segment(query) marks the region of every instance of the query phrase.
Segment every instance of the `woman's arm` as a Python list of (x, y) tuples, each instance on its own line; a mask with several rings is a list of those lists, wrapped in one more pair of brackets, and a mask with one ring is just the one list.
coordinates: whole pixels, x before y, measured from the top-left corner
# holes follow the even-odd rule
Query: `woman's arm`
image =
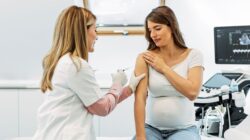
[(132, 91), (130, 87), (128, 86), (127, 86), (123, 88), (119, 98), (118, 103), (122, 102), (124, 100), (132, 95)]
[(129, 85), (127, 87), (123, 88), (121, 95), (120, 95), (118, 103), (122, 102), (124, 100), (128, 97), (133, 93), (135, 92), (137, 86), (141, 80), (142, 79), (144, 78), (146, 74), (144, 73), (138, 76), (134, 76), (136, 75), (133, 73), (132, 73), (129, 81)]
[(128, 87), (126, 87), (122, 89), (120, 97), (117, 96), (117, 93), (111, 93), (115, 91), (111, 91), (105, 95), (100, 99), (93, 104), (87, 107), (86, 107), (89, 112), (96, 115), (101, 116), (105, 116), (112, 112), (118, 103), (119, 103), (124, 100), (132, 94), (132, 92), (130, 88)]
[(132, 89), (134, 89), (143, 77), (142, 75), (141, 75), (137, 77), (132, 76), (132, 82), (131, 80), (129, 86), (122, 88), (122, 82), (124, 78), (125, 73), (124, 72), (120, 72), (118, 71), (114, 76), (113, 83), (114, 83), (111, 87), (109, 91), (106, 95), (102, 96), (100, 87), (99, 86), (96, 81), (93, 70), (87, 65), (84, 68), (77, 72), (72, 74), (72, 77), (69, 78), (67, 83), (68, 83), (69, 88), (75, 92), (83, 103), (85, 107), (90, 113), (101, 116), (105, 116), (109, 114), (115, 107), (118, 103), (130, 96), (132, 93)]
[(107, 93), (109, 94), (107, 94), (103, 97), (93, 104), (87, 107), (86, 107), (88, 111), (89, 112), (96, 115), (101, 116), (105, 116), (109, 114), (115, 107), (117, 104), (117, 102), (113, 94)]
[(144, 60), (142, 55), (139, 55), (137, 58), (135, 69), (135, 75), (140, 75), (138, 74), (146, 73), (146, 75), (144, 79), (140, 81), (139, 85), (138, 85), (136, 90), (135, 93), (134, 113), (135, 117), (136, 133), (136, 140), (146, 140), (145, 127), (144, 129), (145, 123), (145, 110), (147, 94), (148, 78), (148, 68), (146, 63)]
[(198, 95), (202, 84), (203, 72), (203, 68), (202, 66), (198, 66), (192, 67), (188, 69), (187, 79), (181, 76), (174, 71), (167, 65), (166, 64), (163, 59), (150, 52), (146, 52), (143, 56), (145, 61), (150, 65), (156, 70), (164, 75), (168, 80), (175, 88), (177, 90), (185, 96), (190, 100), (194, 100)]
[[(140, 76), (135, 76), (133, 73), (130, 78), (130, 80), (129, 85), (125, 87), (122, 89), (120, 94), (116, 94), (118, 93), (116, 92), (120, 90), (110, 90), (110, 93), (107, 94), (99, 100), (93, 104), (91, 106), (87, 107), (88, 111), (94, 114), (101, 116), (105, 116), (109, 114), (115, 107), (117, 105), (117, 101), (116, 99), (118, 98), (117, 95), (119, 95), (119, 96), (118, 103), (122, 102), (124, 100), (130, 96), (131, 96), (133, 92), (137, 86), (140, 80), (144, 78), (145, 76), (145, 74), (139, 75)], [(118, 89), (118, 87), (113, 87), (110, 89)]]
[(177, 90), (185, 96), (190, 100), (195, 100), (199, 93), (200, 93), (200, 89), (202, 84), (203, 67), (199, 66), (195, 66), (197, 67), (190, 68), (188, 71), (187, 79), (184, 78), (169, 68), (165, 68), (163, 73), (165, 76), (175, 88)]
[(108, 93), (98, 100), (89, 106), (86, 107), (86, 109), (91, 113), (100, 116), (105, 116), (112, 112), (112, 111), (116, 106), (118, 102), (119, 98), (119, 94), (122, 90), (122, 89), (121, 85), (115, 84), (113, 84)]

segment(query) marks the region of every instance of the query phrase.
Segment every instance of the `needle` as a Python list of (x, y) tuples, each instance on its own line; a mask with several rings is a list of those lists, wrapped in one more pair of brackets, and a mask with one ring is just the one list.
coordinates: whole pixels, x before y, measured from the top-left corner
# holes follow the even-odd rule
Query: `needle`
[(131, 67), (127, 67), (125, 68), (121, 69), (124, 71), (125, 71), (129, 70)]

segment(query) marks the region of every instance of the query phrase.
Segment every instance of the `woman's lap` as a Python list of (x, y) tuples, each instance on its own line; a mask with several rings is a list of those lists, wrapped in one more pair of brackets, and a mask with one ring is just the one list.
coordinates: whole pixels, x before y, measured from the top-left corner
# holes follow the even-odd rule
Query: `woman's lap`
[[(147, 140), (201, 140), (198, 130), (196, 126), (192, 126), (185, 129), (176, 130), (168, 133), (164, 134), (165, 137), (163, 137), (163, 134), (157, 129), (151, 126), (146, 124), (145, 127), (145, 131)], [(135, 137), (132, 139), (135, 140)]]
[(187, 127), (189, 128), (179, 130), (168, 137), (167, 140), (201, 140), (198, 130), (196, 126), (190, 126), (192, 127)]

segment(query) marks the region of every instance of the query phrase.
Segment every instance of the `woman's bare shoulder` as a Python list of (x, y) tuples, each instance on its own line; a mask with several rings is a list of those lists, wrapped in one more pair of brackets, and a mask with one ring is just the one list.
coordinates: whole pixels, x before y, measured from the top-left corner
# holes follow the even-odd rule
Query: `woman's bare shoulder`
[(141, 61), (143, 60), (143, 53), (141, 53), (139, 54), (138, 55), (136, 60), (138, 61), (136, 62)]
[(143, 57), (143, 53), (145, 53), (143, 52), (139, 54), (138, 55), (136, 61), (136, 66), (135, 67), (136, 71), (146, 71), (147, 69), (147, 63), (145, 61)]

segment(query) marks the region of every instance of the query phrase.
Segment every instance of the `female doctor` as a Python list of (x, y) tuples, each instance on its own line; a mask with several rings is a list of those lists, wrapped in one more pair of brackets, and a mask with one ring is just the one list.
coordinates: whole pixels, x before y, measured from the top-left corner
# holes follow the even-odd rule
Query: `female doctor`
[(38, 111), (38, 127), (33, 139), (36, 140), (95, 140), (95, 137), (93, 125), (93, 115), (105, 116), (111, 112), (119, 102), (130, 96), (134, 91), (138, 83), (145, 75), (141, 75), (137, 77), (131, 76), (129, 86), (122, 88), (126, 83), (127, 79), (125, 74), (122, 70), (118, 70), (117, 73), (112, 75), (113, 83), (109, 91), (106, 95), (102, 96), (100, 88), (97, 83), (94, 74), (94, 72), (88, 62), (88, 52), (93, 52), (94, 50), (93, 46), (97, 36), (96, 33), (96, 17), (89, 10), (76, 6), (72, 6), (64, 10), (63, 10), (58, 19), (55, 29), (52, 48), (43, 61), (44, 72), (41, 84), (41, 90), (45, 93), (46, 97), (45, 101), (40, 107)]

